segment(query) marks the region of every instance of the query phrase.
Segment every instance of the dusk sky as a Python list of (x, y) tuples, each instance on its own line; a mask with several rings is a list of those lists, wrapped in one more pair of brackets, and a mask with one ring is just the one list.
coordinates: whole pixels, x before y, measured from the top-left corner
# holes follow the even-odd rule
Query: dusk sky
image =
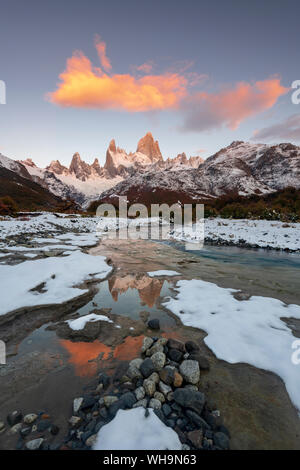
[(108, 142), (114, 137), (118, 146), (135, 152), (138, 139), (149, 130), (158, 141), (164, 158), (173, 157), (184, 151), (188, 156), (199, 155), (206, 157), (235, 140), (250, 140), (271, 143), (286, 141), (300, 142), (300, 106), (291, 103), (291, 83), (300, 78), (299, 61), (300, 36), (299, 31), (300, 3), (295, 0), (277, 1), (199, 0), (180, 2), (173, 0), (138, 0), (82, 1), (0, 0), (0, 80), (5, 81), (7, 90), (7, 105), (0, 105), (0, 152), (9, 157), (17, 159), (32, 158), (38, 165), (45, 166), (56, 158), (68, 165), (74, 152), (78, 151), (83, 159), (91, 163), (96, 156), (103, 165)]

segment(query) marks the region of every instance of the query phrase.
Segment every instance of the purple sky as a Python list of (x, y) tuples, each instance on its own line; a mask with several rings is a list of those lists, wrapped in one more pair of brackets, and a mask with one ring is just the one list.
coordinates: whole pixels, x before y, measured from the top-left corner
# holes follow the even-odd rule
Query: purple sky
[[(43, 167), (55, 158), (68, 165), (74, 152), (78, 151), (85, 160), (90, 162), (96, 157), (103, 163), (108, 142), (114, 137), (118, 146), (134, 152), (138, 140), (149, 130), (159, 141), (164, 158), (173, 157), (184, 151), (188, 156), (199, 154), (206, 157), (235, 140), (257, 139), (267, 142), (291, 141), (297, 143), (300, 139), (300, 123), (298, 106), (291, 103), (291, 83), (300, 77), (298, 62), (300, 1), (257, 1), (219, 0), (178, 2), (174, 0), (79, 1), (0, 0), (0, 79), (5, 81), (7, 89), (7, 105), (0, 105), (0, 152), (12, 158), (21, 159), (29, 157)], [(83, 53), (70, 61), (67, 73), (59, 78), (76, 50)]]

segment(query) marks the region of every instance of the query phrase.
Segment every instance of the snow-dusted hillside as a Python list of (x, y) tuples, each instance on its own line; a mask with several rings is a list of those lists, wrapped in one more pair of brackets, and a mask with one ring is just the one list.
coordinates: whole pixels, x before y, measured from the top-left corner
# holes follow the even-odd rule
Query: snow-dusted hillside
[(226, 194), (246, 196), (253, 194), (262, 195), (291, 186), (300, 189), (300, 148), (290, 144), (281, 144), (273, 146), (240, 142), (235, 142), (207, 159), (196, 168), (184, 169), (179, 172), (173, 167), (141, 173), (137, 173), (101, 195), (101, 200), (114, 202), (119, 195), (125, 195), (130, 202), (149, 202), (149, 195), (160, 191), (163, 198), (161, 202), (179, 199), (184, 202), (202, 198), (206, 199), (215, 198)]

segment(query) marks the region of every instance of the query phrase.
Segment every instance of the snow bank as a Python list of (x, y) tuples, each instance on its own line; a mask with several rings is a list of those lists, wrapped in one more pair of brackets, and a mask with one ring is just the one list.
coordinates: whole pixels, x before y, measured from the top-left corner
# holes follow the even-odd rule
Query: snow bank
[(292, 344), (295, 339), (287, 325), (281, 319), (282, 317), (300, 319), (300, 305), (286, 305), (277, 299), (255, 296), (246, 301), (236, 300), (232, 294), (237, 290), (221, 288), (212, 283), (199, 280), (179, 280), (175, 289), (179, 292), (175, 299), (170, 299), (162, 304), (180, 318), (183, 324), (201, 329), (208, 333), (204, 341), (217, 357), (230, 363), (244, 362), (259, 368), (271, 371), (280, 376), (283, 380), (293, 403), (300, 411), (300, 368), (292, 362)]
[(181, 274), (175, 271), (169, 270), (156, 270), (158, 271), (147, 272), (147, 273), (150, 277), (161, 276), (174, 276), (181, 275)]
[(174, 430), (166, 426), (156, 415), (152, 409), (149, 409), (149, 416), (145, 418), (145, 409), (141, 407), (129, 410), (119, 410), (115, 418), (109, 423), (103, 426), (98, 433), (96, 442), (93, 447), (94, 450), (181, 450), (181, 445), (178, 436)]
[[(300, 223), (292, 223), (286, 224), (282, 222), (274, 221), (241, 219), (237, 220), (214, 218), (212, 219), (205, 219), (204, 227), (205, 237), (215, 241), (219, 240), (239, 244), (241, 239), (245, 243), (258, 246), (263, 248), (269, 246), (275, 249), (289, 249), (293, 251), (300, 250)], [(202, 233), (198, 235), (195, 229), (195, 225), (185, 227), (184, 237), (179, 228), (170, 233), (170, 238), (182, 241), (193, 242), (200, 242)]]
[(87, 290), (74, 287), (86, 280), (105, 278), (112, 269), (106, 263), (104, 257), (88, 255), (79, 251), (75, 251), (64, 257), (53, 257), (31, 261), (25, 261), (20, 264), (11, 266), (5, 265), (0, 265), (0, 276), (1, 280), (0, 287), (0, 315), (3, 315), (18, 308), (50, 304), (58, 304), (70, 300), (87, 292)]
[(74, 320), (67, 320), (66, 322), (72, 330), (76, 330), (76, 331), (84, 329), (85, 325), (89, 322), (104, 321), (111, 323), (113, 323), (114, 322), (107, 317), (108, 316), (93, 314), (95, 313), (90, 313), (92, 314), (85, 315), (78, 318)]

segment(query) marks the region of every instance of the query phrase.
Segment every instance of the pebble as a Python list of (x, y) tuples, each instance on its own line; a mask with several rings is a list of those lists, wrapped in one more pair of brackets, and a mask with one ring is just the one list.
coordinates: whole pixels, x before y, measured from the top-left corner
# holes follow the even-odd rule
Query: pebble
[(155, 382), (149, 379), (145, 379), (143, 383), (143, 386), (147, 395), (151, 397), (153, 396), (156, 390), (156, 386)]
[(183, 382), (183, 378), (175, 369), (174, 376), (174, 380), (173, 384), (175, 388), (181, 387), (181, 386)]
[(77, 427), (81, 423), (82, 419), (81, 417), (76, 416), (72, 416), (69, 420), (69, 424), (73, 427)]
[(153, 340), (151, 337), (144, 337), (142, 346), (141, 351), (143, 353), (144, 353), (152, 346), (154, 341)]
[(191, 353), (195, 351), (199, 351), (200, 348), (199, 347), (194, 341), (187, 341), (185, 344), (185, 348), (188, 353)]
[(161, 381), (160, 380), (158, 387), (160, 392), (164, 394), (164, 395), (168, 395), (168, 393), (172, 392), (172, 388), (168, 385)]
[(164, 353), (162, 352), (155, 352), (151, 357), (154, 367), (156, 371), (160, 371), (164, 366), (165, 365), (166, 357)]
[(148, 401), (145, 397), (144, 399), (137, 401), (133, 406), (133, 408), (141, 407), (141, 406), (145, 408), (147, 408)]
[(38, 450), (41, 446), (43, 444), (44, 440), (43, 438), (39, 438), (30, 441), (25, 444), (25, 447), (29, 450)]
[(162, 405), (160, 400), (153, 398), (152, 398), (149, 403), (149, 408), (156, 409), (160, 409)]
[(140, 366), (140, 370), (144, 378), (146, 378), (150, 376), (156, 370), (152, 359), (148, 357), (148, 358), (145, 359)]
[(183, 353), (185, 353), (185, 347), (184, 343), (178, 340), (171, 338), (170, 338), (167, 343), (167, 345), (169, 349), (175, 349), (182, 352)]
[(177, 370), (174, 367), (170, 366), (166, 366), (159, 372), (159, 376), (162, 381), (168, 385), (172, 385), (174, 381), (175, 370)]
[(79, 397), (81, 398), (74, 398), (73, 403), (73, 409), (74, 413), (77, 413), (79, 411), (83, 401), (83, 397)]
[(12, 426), (22, 421), (23, 416), (22, 413), (16, 410), (15, 410), (7, 416), (7, 421), (10, 426)]
[(118, 401), (118, 398), (116, 396), (112, 396), (108, 395), (104, 397), (103, 396), (104, 404), (107, 408), (111, 406), (114, 403)]
[(154, 399), (156, 399), (160, 401), (162, 403), (166, 402), (165, 401), (165, 398), (163, 394), (160, 392), (155, 392), (154, 395)]
[(158, 374), (159, 373), (155, 372), (151, 374), (152, 375), (148, 377), (148, 379), (153, 381), (156, 384), (158, 384), (160, 379)]
[(85, 443), (87, 447), (92, 447), (95, 443), (97, 439), (97, 434), (94, 434), (92, 435), (86, 439)]
[(17, 433), (21, 430), (22, 426), (22, 423), (18, 423), (14, 425), (10, 428), (9, 433), (9, 434), (13, 435), (11, 434), (15, 434)]
[(145, 390), (143, 386), (142, 386), (140, 387), (139, 387), (134, 391), (136, 398), (138, 401), (143, 399), (145, 396)]
[(198, 362), (193, 360), (187, 359), (189, 360), (184, 360), (180, 365), (179, 370), (184, 380), (189, 383), (194, 384), (198, 383), (200, 379), (200, 371)]
[(35, 422), (38, 417), (38, 415), (33, 413), (29, 413), (31, 414), (27, 414), (24, 418), (24, 423), (27, 424), (31, 424)]

